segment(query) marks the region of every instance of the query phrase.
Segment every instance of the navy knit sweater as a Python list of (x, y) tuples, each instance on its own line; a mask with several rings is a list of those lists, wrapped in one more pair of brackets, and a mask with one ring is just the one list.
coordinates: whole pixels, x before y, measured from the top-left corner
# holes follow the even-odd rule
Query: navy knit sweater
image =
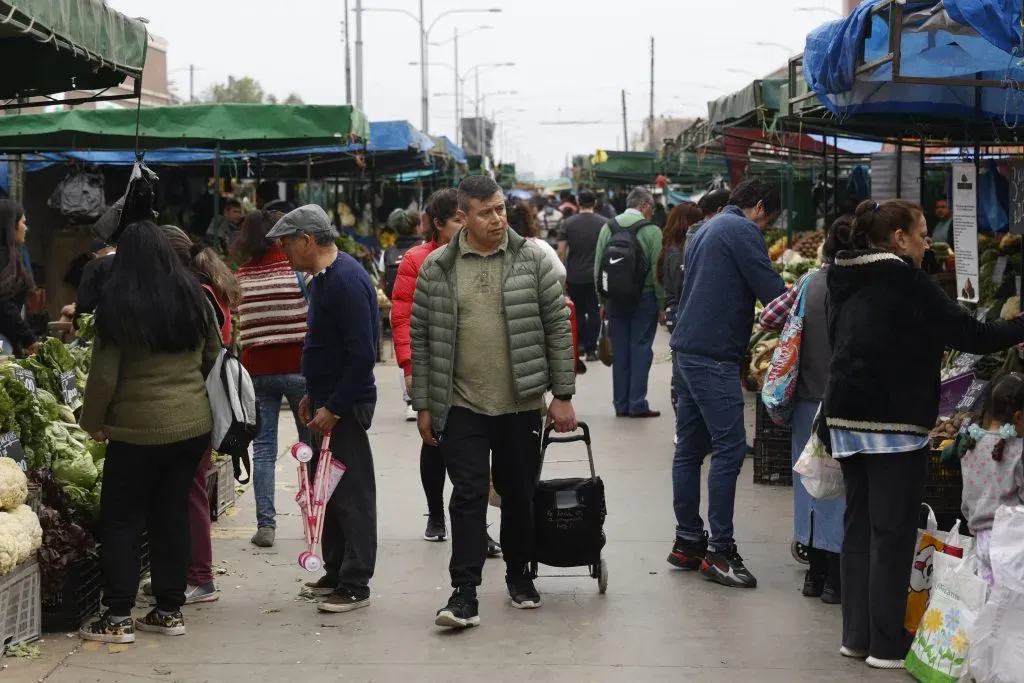
[(314, 277), (309, 289), (308, 331), (305, 340), (302, 358), (302, 371), (307, 383), (307, 393), (316, 404), (323, 404), (334, 415), (345, 415), (357, 404), (373, 403), (377, 400), (374, 373), (377, 351), (379, 327), (379, 311), (376, 292), (369, 275), (357, 261), (346, 253), (339, 252), (338, 258), (324, 271)]
[(761, 230), (736, 206), (727, 206), (721, 213), (708, 220), (696, 234), (687, 241), (684, 260), (684, 277), (675, 326), (671, 339), (671, 348), (676, 352), (701, 356), (724, 362), (739, 362), (746, 351), (753, 326), (755, 298), (765, 305), (784, 292), (784, 282), (772, 268)]

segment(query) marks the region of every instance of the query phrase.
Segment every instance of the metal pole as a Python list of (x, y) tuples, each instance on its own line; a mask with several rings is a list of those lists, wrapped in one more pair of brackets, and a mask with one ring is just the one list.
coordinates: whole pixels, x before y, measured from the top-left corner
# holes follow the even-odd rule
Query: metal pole
[(477, 135), (477, 153), (483, 157), (482, 130), (480, 116), (480, 111), (479, 70), (478, 67), (475, 71), (475, 124)]
[(655, 58), (655, 40), (652, 35), (650, 48), (651, 52), (650, 57), (650, 97), (649, 120), (649, 138), (648, 151), (654, 151), (656, 148), (655, 143), (654, 94)]
[(351, 79), (352, 75), (351, 70), (351, 57), (349, 39), (349, 4), (348, 0), (344, 0), (344, 14), (343, 27), (344, 31), (345, 69), (346, 104), (352, 105), (352, 96)]
[(422, 130), (425, 134), (429, 132), (429, 110), (427, 50), (427, 36), (424, 17), (424, 0), (419, 0), (419, 19), (420, 41), (421, 81), (421, 100)]
[(218, 219), (221, 213), (220, 202), (220, 143), (218, 142), (215, 148), (214, 171), (213, 205), (214, 211), (214, 239), (215, 243), (219, 241), (221, 224)]
[(454, 86), (455, 108), (455, 143), (461, 146), (460, 135), (460, 129), (461, 125), (460, 114), (460, 87), (458, 49), (458, 31), (456, 27), (453, 31), (454, 55), (454, 63), (455, 77)]
[(194, 79), (195, 65), (190, 63), (189, 68), (189, 102), (192, 103), (194, 102)]
[(623, 136), (623, 150), (629, 152), (628, 131), (627, 117), (626, 96), (625, 89), (621, 90), (622, 112)]
[(362, 35), (362, 0), (355, 0), (356, 39), (355, 48), (355, 105), (358, 109), (363, 110), (363, 54), (362, 50), (363, 46)]

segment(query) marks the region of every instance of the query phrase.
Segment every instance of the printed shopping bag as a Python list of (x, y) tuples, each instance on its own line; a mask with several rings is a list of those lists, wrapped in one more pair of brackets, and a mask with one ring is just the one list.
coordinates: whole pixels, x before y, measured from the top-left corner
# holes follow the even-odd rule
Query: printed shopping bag
[(915, 633), (925, 613), (934, 579), (933, 559), (936, 553), (944, 553), (962, 557), (964, 548), (973, 547), (973, 540), (959, 534), (959, 522), (948, 532), (938, 532), (937, 527), (937, 520), (931, 507), (925, 504), (921, 506), (929, 512), (925, 529), (919, 529), (915, 556), (912, 569), (904, 627), (910, 634)]
[[(823, 500), (839, 498), (845, 496), (845, 486), (840, 463), (831, 457), (817, 435), (816, 430), (812, 428), (810, 438), (801, 453), (793, 469), (799, 476), (801, 483), (812, 497)], [(816, 422), (820, 416), (820, 406), (819, 413), (815, 418)]]
[(969, 550), (962, 559), (942, 553), (935, 554), (934, 561), (937, 575), (924, 616), (905, 661), (905, 669), (922, 683), (954, 683), (967, 676), (970, 636), (976, 619), (985, 602), (988, 586), (976, 573), (976, 557)]
[(805, 306), (805, 291), (813, 273), (804, 277), (797, 286), (798, 290), (795, 302), (775, 348), (762, 388), (761, 397), (767, 412), (773, 421), (779, 425), (787, 425), (792, 416), (798, 374)]

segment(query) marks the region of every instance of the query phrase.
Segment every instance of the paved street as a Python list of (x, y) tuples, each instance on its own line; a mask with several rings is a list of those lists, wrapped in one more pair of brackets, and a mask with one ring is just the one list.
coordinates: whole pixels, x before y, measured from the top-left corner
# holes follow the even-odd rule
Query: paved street
[[(189, 634), (179, 639), (140, 634), (134, 646), (81, 645), (76, 637), (47, 636), (42, 661), (5, 660), (4, 680), (61, 683), (160, 681), (174, 682), (333, 681), (471, 681), (620, 682), (673, 681), (789, 683), (906, 680), (905, 675), (875, 672), (839, 656), (840, 610), (799, 596), (803, 569), (790, 558), (791, 490), (752, 485), (749, 460), (740, 481), (736, 520), (740, 550), (761, 585), (754, 591), (731, 590), (706, 582), (696, 575), (672, 570), (665, 561), (673, 534), (670, 475), (672, 418), (632, 421), (611, 418), (610, 370), (595, 364), (578, 382), (577, 412), (593, 428), (597, 468), (608, 486), (607, 559), (611, 570), (608, 594), (598, 595), (596, 581), (588, 578), (540, 578), (538, 585), (545, 602), (539, 611), (517, 611), (509, 606), (503, 583), (503, 562), (488, 561), (481, 593), (481, 627), (458, 634), (433, 627), (433, 614), (449, 597), (447, 566), (450, 545), (421, 541), (425, 509), (418, 473), (418, 439), (414, 425), (404, 422), (395, 366), (382, 366), (377, 374), (381, 395), (371, 438), (377, 467), (380, 547), (371, 607), (346, 615), (318, 615), (313, 605), (296, 598), (300, 582), (309, 578), (296, 564), (302, 533), (294, 496), (295, 469), (288, 458), (278, 463), (278, 546), (270, 551), (258, 551), (247, 542), (254, 529), (254, 504), (248, 491), (228, 518), (215, 526), (215, 559), (224, 574), (216, 578), (223, 594), (219, 603), (185, 610)], [(662, 332), (651, 382), (652, 405), (668, 413), (670, 369)], [(553, 463), (547, 476), (584, 472), (586, 463)], [(549, 460), (586, 457), (582, 447), (549, 450)], [(282, 434), (292, 438), (294, 430), (282, 419)]]

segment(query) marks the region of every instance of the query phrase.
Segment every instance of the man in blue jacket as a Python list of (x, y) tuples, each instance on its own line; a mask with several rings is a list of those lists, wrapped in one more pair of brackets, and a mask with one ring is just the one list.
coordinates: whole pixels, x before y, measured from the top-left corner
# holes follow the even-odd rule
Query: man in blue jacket
[[(674, 508), (677, 522), (676, 541), (667, 561), (682, 569), (699, 569), (706, 578), (727, 586), (754, 588), (757, 582), (738, 553), (732, 531), (736, 484), (745, 456), (744, 404), (741, 387), (741, 361), (746, 351), (753, 324), (756, 299), (766, 304), (784, 292), (784, 282), (771, 266), (762, 232), (777, 216), (781, 205), (777, 188), (758, 178), (738, 184), (725, 208), (706, 223), (687, 244), (684, 263), (685, 276), (676, 325), (670, 341), (674, 353), (673, 384), (678, 394), (676, 425), (677, 442), (673, 464)], [(699, 513), (702, 462), (710, 450), (711, 461), (708, 479), (708, 537)]]
[[(332, 456), (347, 468), (326, 507), (322, 542), (325, 576), (308, 586), (321, 598), (317, 610), (325, 612), (345, 612), (367, 606), (370, 600), (369, 582), (374, 572), (377, 547), (376, 501), (374, 465), (367, 433), (373, 418), (377, 396), (374, 373), (379, 327), (376, 289), (362, 265), (334, 245), (338, 235), (322, 207), (306, 204), (284, 215), (266, 237), (278, 240), (293, 269), (314, 276), (309, 287), (308, 329), (302, 355), (302, 369), (308, 392), (300, 403), (299, 413), (317, 441), (329, 434)], [(316, 458), (309, 465), (315, 472)], [(311, 444), (318, 452), (320, 443)]]

